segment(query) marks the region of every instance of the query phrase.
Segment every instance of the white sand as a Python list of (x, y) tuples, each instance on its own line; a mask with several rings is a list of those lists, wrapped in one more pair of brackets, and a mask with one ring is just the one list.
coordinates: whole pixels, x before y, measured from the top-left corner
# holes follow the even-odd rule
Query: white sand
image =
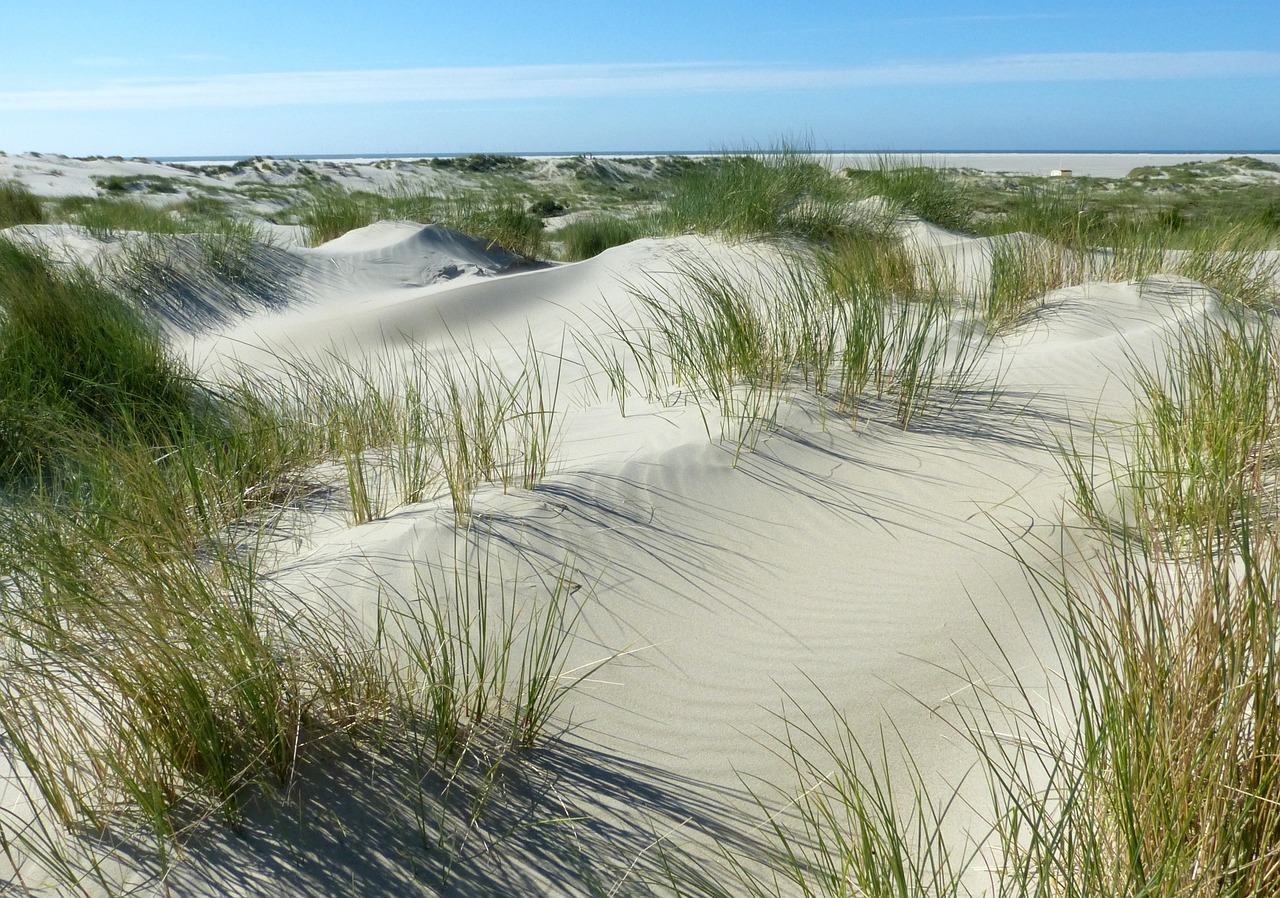
[[(1248, 155), (1265, 162), (1280, 164), (1280, 154), (1220, 153), (1177, 154), (1173, 153), (1086, 153), (1072, 152), (1020, 153), (947, 153), (926, 152), (899, 154), (908, 159), (919, 158), (925, 164), (937, 167), (976, 169), (982, 171), (1049, 176), (1054, 170), (1069, 170), (1076, 176), (1121, 178), (1137, 167), (1168, 166), (1197, 161), (1212, 161), (1235, 156)], [(880, 154), (837, 154), (830, 155), (830, 164), (835, 168), (855, 167), (874, 168)]]
[[(778, 754), (779, 710), (791, 702), (822, 717), (822, 694), (848, 715), (873, 752), (882, 736), (904, 739), (929, 782), (983, 788), (972, 776), (972, 753), (950, 727), (955, 705), (971, 696), (958, 670), (1006, 683), (1008, 666), (1035, 684), (1054, 663), (1046, 628), (1016, 552), (1032, 558), (1057, 543), (1068, 487), (1052, 447), (1055, 435), (1089, 442), (1091, 417), (1124, 419), (1132, 413), (1130, 359), (1158, 360), (1166, 339), (1214, 313), (1212, 299), (1184, 285), (1146, 297), (1130, 284), (1095, 284), (1058, 291), (1034, 320), (992, 345), (980, 365), (988, 379), (1001, 375), (1002, 391), (920, 419), (906, 432), (873, 410), (855, 428), (797, 394), (783, 405), (779, 424), (734, 466), (734, 448), (707, 438), (718, 431), (714, 410), (630, 400), (625, 418), (611, 398), (590, 399), (591, 362), (573, 350), (574, 333), (602, 332), (602, 314), (637, 320), (629, 286), (669, 282), (682, 260), (699, 259), (749, 272), (771, 260), (759, 250), (692, 238), (643, 240), (578, 264), (501, 275), (509, 261), (444, 230), (385, 222), (300, 254), (306, 261), (298, 302), (176, 347), (209, 374), (240, 362), (268, 371), (286, 356), (404, 359), (415, 350), (476, 345), (513, 370), (530, 334), (540, 350), (570, 357), (560, 395), (564, 441), (551, 475), (533, 491), (481, 488), (474, 524), (502, 558), (525, 557), (524, 577), (570, 558), (589, 596), (573, 661), (620, 656), (570, 698), (566, 734), (534, 758), (508, 803), (510, 819), (485, 824), (488, 839), (510, 825), (509, 837), (457, 865), (445, 893), (462, 895), (627, 893), (656, 862), (655, 835), (671, 845), (747, 844), (760, 835), (743, 784), (790, 787), (789, 768)], [(194, 840), (168, 884), (172, 895), (436, 894), (436, 880), (415, 874), (421, 854), (403, 764), (393, 757), (374, 771), (363, 758), (318, 763), (292, 792), (307, 827), (292, 819), (254, 818), (242, 838), (217, 829)], [(354, 528), (338, 512), (312, 520), (276, 562), (278, 579), (303, 591), (325, 589), (368, 618), (382, 595), (412, 593), (414, 570), (449, 557), (456, 537), (446, 496)], [(919, 228), (915, 238), (942, 253), (972, 253), (972, 242)], [(536, 826), (537, 821), (582, 815), (587, 819)]]
[[(91, 195), (100, 192), (97, 179), (119, 176), (174, 179), (174, 193), (149, 196), (148, 201), (160, 204), (184, 198), (194, 187), (213, 189), (251, 185), (286, 186), (306, 185), (308, 179), (325, 178), (349, 190), (391, 190), (407, 179), (418, 185), (433, 185), (444, 194), (465, 182), (455, 172), (434, 167), (417, 158), (312, 160), (263, 158), (247, 161), (232, 171), (226, 161), (182, 162), (187, 168), (146, 160), (123, 160), (116, 158), (82, 159), (50, 154), (0, 154), (0, 180), (19, 180), (39, 196)], [(934, 166), (1045, 176), (1055, 170), (1070, 169), (1075, 175), (1121, 178), (1137, 167), (1168, 166), (1195, 161), (1210, 161), (1247, 154), (1266, 162), (1280, 164), (1280, 154), (1222, 153), (1173, 154), (1169, 153), (920, 153), (888, 154)], [(825, 153), (817, 156), (833, 168), (875, 167), (882, 153)], [(541, 177), (552, 183), (565, 178), (556, 167), (570, 156), (529, 157)], [(599, 158), (608, 167), (613, 159), (637, 162), (649, 157), (620, 155)], [(193, 173), (189, 167), (219, 167), (217, 174)], [(628, 164), (624, 170), (633, 177), (640, 169)]]

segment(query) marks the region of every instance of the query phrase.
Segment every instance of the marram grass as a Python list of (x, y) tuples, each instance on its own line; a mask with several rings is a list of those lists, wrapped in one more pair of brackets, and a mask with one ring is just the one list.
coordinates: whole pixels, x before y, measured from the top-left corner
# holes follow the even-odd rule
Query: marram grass
[(27, 224), (41, 224), (47, 219), (41, 201), (27, 188), (20, 182), (0, 179), (0, 229)]
[[(81, 271), (65, 275), (40, 255), (0, 242), (0, 344), (9, 385), (3, 428), (10, 442), (0, 554), (1, 723), (9, 759), (27, 772), (22, 784), (38, 818), (19, 830), (0, 820), (7, 855), (39, 856), (64, 890), (82, 889), (114, 842), (93, 845), (59, 829), (134, 832), (154, 849), (162, 872), (187, 832), (211, 816), (239, 826), (246, 797), (288, 786), (300, 759), (320, 743), (398, 740), (435, 746), (441, 759), (464, 751), (483, 734), (485, 756), (531, 746), (547, 732), (568, 684), (562, 669), (580, 602), (569, 600), (570, 569), (546, 572), (547, 599), (537, 616), (517, 620), (505, 577), (473, 573), (474, 553), (459, 558), (451, 591), (421, 582), (423, 593), (400, 605), (437, 609), (429, 619), (397, 619), (398, 646), (352, 622), (323, 595), (303, 597), (279, 591), (261, 576), (259, 551), (278, 512), (308, 490), (308, 472), (319, 462), (388, 453), (398, 468), (397, 491), (404, 502), (436, 497), (455, 469), (455, 510), (464, 524), (472, 490), (487, 480), (528, 488), (545, 476), (554, 447), (557, 376), (544, 360), (533, 359), (521, 375), (504, 379), (491, 367), (445, 368), (422, 352), (408, 381), (388, 384), (374, 376), (294, 367), (292, 386), (273, 393), (252, 379), (210, 388), (176, 366), (136, 310)], [(447, 726), (423, 704), (434, 689), (464, 696), (468, 715), (482, 715), (495, 726)], [(444, 683), (434, 681), (442, 651), (462, 652), (468, 662)], [(496, 643), (467, 629), (482, 621), (508, 636)], [(383, 513), (376, 501), (365, 507), (363, 519)], [(404, 646), (416, 645), (409, 668)]]
[[(958, 791), (926, 787), (908, 745), (894, 750), (860, 743), (838, 708), (788, 711), (779, 753), (795, 773), (793, 788), (747, 781), (761, 808), (758, 826), (771, 835), (771, 850), (747, 856), (726, 845), (723, 866), (711, 875), (668, 863), (672, 894), (779, 896), (994, 896), (1168, 898), (1264, 898), (1280, 888), (1280, 543), (1270, 462), (1278, 414), (1272, 394), (1278, 373), (1272, 333), (1248, 317), (1225, 327), (1192, 333), (1174, 348), (1164, 377), (1143, 373), (1147, 400), (1139, 416), (1136, 452), (1099, 467), (1106, 480), (1095, 483), (1089, 462), (1067, 449), (1064, 461), (1077, 486), (1070, 547), (1088, 563), (1071, 566), (1048, 545), (1046, 558), (1026, 558), (1028, 575), (1043, 598), (1058, 649), (1046, 685), (1020, 675), (997, 689), (977, 680), (957, 730), (976, 750), (973, 776), (985, 779), (990, 803), (965, 802), (977, 818), (959, 844), (948, 818), (961, 800)], [(1094, 492), (1120, 488), (1124, 521), (1108, 521), (1098, 510), (1111, 507)], [(1168, 468), (1175, 487), (1149, 483)], [(1191, 477), (1195, 465), (1217, 467)]]
[[(0, 242), (7, 503), (0, 546), (4, 749), (31, 772), (28, 797), (47, 810), (42, 824), (19, 831), (0, 821), (0, 851), (40, 855), (64, 891), (75, 892), (100, 871), (67, 851), (63, 825), (149, 827), (165, 866), (185, 831), (209, 815), (238, 823), (247, 797), (289, 783), (300, 758), (325, 741), (408, 740), (446, 775), (484, 730), (517, 754), (554, 728), (555, 710), (577, 674), (563, 669), (578, 611), (568, 564), (522, 578), (471, 542), (471, 494), (482, 483), (532, 487), (550, 470), (559, 374), (531, 352), (521, 376), (484, 362), (447, 366), (423, 356), (407, 380), (387, 379), (387, 371), (300, 367), (276, 392), (250, 379), (212, 391), (175, 365), (129, 304), (82, 272), (64, 275), (39, 256)], [(1168, 370), (1141, 372), (1139, 422), (1124, 452), (1100, 466), (1066, 452), (1077, 514), (1068, 518), (1088, 568), (1029, 568), (1057, 629), (1064, 704), (1045, 712), (1027, 684), (982, 696), (966, 723), (991, 795), (983, 855), (991, 895), (1259, 898), (1280, 893), (1280, 742), (1276, 616), (1280, 561), (1274, 469), (1276, 350), (1268, 319), (1244, 315), (1181, 340), (1168, 355)], [(810, 389), (852, 416), (873, 396), (891, 397), (904, 425), (962, 382), (982, 340), (955, 341), (981, 318), (992, 333), (1032, 316), (1045, 292), (1087, 276), (1134, 280), (1175, 273), (1206, 285), (1232, 310), (1274, 308), (1273, 237), (1247, 227), (1132, 226), (1086, 216), (1069, 190), (1029, 197), (997, 230), (1047, 234), (1057, 246), (1010, 235), (980, 304), (967, 308), (948, 279), (887, 234), (850, 218), (851, 186), (784, 155), (738, 163), (680, 189), (665, 219), (667, 228), (735, 236), (790, 235), (828, 243), (823, 259), (784, 257), (763, 286), (713, 268), (686, 268), (670, 287), (647, 283), (638, 291), (644, 322), (591, 345), (623, 409), (628, 391), (668, 400), (674, 389), (718, 406), (728, 440), (749, 447), (788, 390)], [(859, 746), (838, 708), (790, 711), (780, 751), (794, 772), (788, 815), (773, 812), (779, 796), (759, 789), (763, 831), (774, 843), (763, 868), (725, 848), (725, 868), (653, 886), (679, 895), (968, 895), (973, 850), (943, 838), (956, 793), (931, 794), (910, 762), (898, 776), (884, 746)], [(466, 548), (385, 609), (380, 632), (371, 635), (315, 597), (317, 615), (299, 615), (301, 598), (267, 588), (256, 549), (274, 513), (307, 489), (308, 473), (327, 461), (345, 469), (354, 524), (377, 518), (398, 503), (447, 498)], [(500, 225), (539, 241), (517, 205), (404, 194), (349, 202)], [(129, 231), (192, 234), (182, 209), (63, 208), (112, 240)], [(233, 226), (199, 246), (205, 268), (234, 278), (251, 236)], [(939, 183), (928, 174), (885, 175), (905, 208), (926, 218)], [(365, 210), (338, 208), (333, 217), (369, 224)]]
[(605, 361), (618, 400), (631, 387), (623, 360), (631, 358), (640, 380), (635, 387), (646, 396), (661, 396), (671, 387), (691, 390), (694, 397), (707, 397), (719, 407), (723, 438), (733, 441), (740, 453), (771, 425), (786, 390), (802, 386), (853, 419), (867, 400), (890, 398), (903, 427), (938, 399), (972, 387), (973, 364), (985, 343), (971, 328), (959, 328), (967, 334), (957, 340), (954, 326), (965, 311), (937, 288), (942, 281), (919, 274), (916, 262), (893, 241), (866, 238), (862, 248), (819, 257), (804, 252), (757, 258), (751, 274), (730, 273), (708, 265), (686, 264), (673, 285), (656, 283), (633, 288), (646, 322), (639, 328), (617, 327), (614, 333), (626, 351), (596, 347), (594, 356)]
[(567, 261), (579, 261), (591, 258), (613, 247), (626, 244), (647, 234), (641, 223), (611, 215), (600, 214), (574, 221), (556, 231), (553, 237), (563, 245), (562, 257)]
[(172, 442), (181, 428), (200, 429), (215, 425), (203, 392), (167, 353), (159, 338), (129, 304), (83, 271), (64, 276), (40, 253), (0, 239), (0, 404), (0, 481), (5, 489), (47, 475), (72, 444), (90, 436), (110, 442), (139, 441), (159, 445)]

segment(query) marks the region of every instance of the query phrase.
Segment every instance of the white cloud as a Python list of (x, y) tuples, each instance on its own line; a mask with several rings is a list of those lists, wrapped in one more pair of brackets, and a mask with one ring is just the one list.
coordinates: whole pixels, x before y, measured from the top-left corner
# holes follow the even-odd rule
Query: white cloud
[(74, 65), (89, 67), (101, 67), (112, 68), (136, 66), (144, 64), (147, 60), (136, 57), (107, 56), (95, 56), (91, 57), (80, 57), (73, 60)]
[(352, 104), (619, 96), (663, 93), (846, 89), (899, 85), (1128, 80), (1162, 80), (1280, 76), (1280, 52), (1208, 51), (1204, 52), (1167, 52), (1027, 54), (944, 62), (900, 62), (867, 66), (835, 67), (694, 63), (668, 64), (550, 65), (240, 74), (190, 78), (117, 80), (91, 87), (0, 92), (0, 110), (154, 109)]
[(193, 62), (197, 63), (222, 61), (226, 58), (225, 55), (209, 53), (183, 53), (181, 54), (172, 54), (166, 57), (168, 59), (181, 62)]
[(1078, 13), (1053, 12), (1049, 13), (976, 14), (964, 14), (914, 17), (887, 20), (885, 24), (902, 25), (929, 25), (981, 23), (1064, 20), (1081, 18), (1083, 14)]

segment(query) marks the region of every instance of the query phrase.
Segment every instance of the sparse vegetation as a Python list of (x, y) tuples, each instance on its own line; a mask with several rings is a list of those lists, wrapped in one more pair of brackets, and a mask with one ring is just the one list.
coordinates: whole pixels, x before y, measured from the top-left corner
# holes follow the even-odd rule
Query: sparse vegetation
[[(1200, 325), (1175, 329), (1157, 364), (1135, 361), (1136, 422), (1096, 422), (1091, 454), (1075, 451), (1081, 422), (1058, 422), (1067, 501), (1055, 544), (1025, 564), (1059, 645), (1053, 683), (964, 684), (977, 695), (959, 726), (990, 789), (983, 831), (962, 844), (950, 836), (959, 791), (942, 791), (888, 740), (865, 746), (845, 708), (787, 706), (778, 752), (794, 781), (753, 787), (771, 851), (747, 857), (726, 841), (720, 868), (691, 872), (672, 859), (669, 882), (644, 886), (683, 895), (967, 895), (979, 861), (995, 895), (1263, 898), (1280, 892), (1280, 536), (1277, 493), (1280, 356), (1272, 317), (1280, 301), (1276, 167), (1245, 158), (1061, 183), (943, 171), (885, 156), (874, 169), (835, 174), (809, 154), (788, 150), (708, 160), (531, 160), (484, 154), (384, 167), (405, 179), (355, 191), (290, 160), (258, 159), (200, 170), (203, 177), (254, 176), (261, 183), (172, 202), (182, 180), (144, 176), (100, 179), (105, 196), (42, 201), (18, 185), (0, 184), (0, 227), (51, 219), (76, 224), (119, 251), (93, 272), (0, 238), (0, 753), (28, 774), (12, 782), (39, 812), (33, 821), (0, 815), (0, 852), (39, 857), (54, 888), (81, 892), (117, 846), (151, 845), (162, 877), (188, 834), (210, 818), (240, 827), (253, 801), (285, 802), (304, 762), (337, 746), (370, 756), (400, 748), (415, 758), (416, 789), (453, 788), (469, 764), (492, 786), (555, 730), (566, 692), (584, 673), (565, 669), (583, 607), (570, 550), (499, 543), (481, 533), (490, 496), (549, 487), (563, 420), (562, 370), (573, 354), (530, 345), (503, 365), (475, 345), (371, 360), (280, 358), (277, 371), (204, 382), (173, 359), (157, 331), (211, 289), (241, 305), (287, 298), (288, 252), (265, 239), (245, 210), (264, 201), (319, 243), (386, 217), (442, 223), (529, 258), (545, 258), (550, 235), (573, 261), (647, 235), (711, 234), (734, 242), (738, 269), (691, 261), (631, 285), (635, 304), (577, 342), (626, 413), (628, 397), (697, 404), (709, 432), (742, 459), (798, 396), (828, 424), (916, 427), (971, 389), (995, 403), (999, 384), (975, 380), (975, 365), (991, 338), (1033, 320), (1047, 292), (1092, 280), (1189, 279), (1214, 292)], [(414, 562), (412, 589), (369, 578), (375, 619), (360, 619), (323, 589), (293, 592), (269, 569), (283, 521), (317, 494), (342, 505), (347, 526), (372, 531), (410, 504), (440, 510), (431, 524), (455, 536), (452, 555)], [(905, 213), (952, 230), (991, 234), (979, 284), (962, 283), (953, 259), (903, 237)], [(541, 219), (569, 209), (594, 213), (548, 235)], [(449, 835), (420, 820), (428, 852), (452, 845)]]
[(1067, 562), (1061, 546), (1044, 546), (1046, 558), (1025, 557), (1027, 571), (1050, 613), (1059, 653), (1046, 684), (1016, 674), (1012, 684), (969, 681), (978, 698), (967, 704), (959, 731), (977, 751), (975, 764), (989, 787), (990, 805), (966, 838), (958, 838), (950, 817), (964, 799), (958, 791), (930, 787), (913, 759), (914, 745), (860, 743), (855, 723), (836, 706), (784, 712), (780, 755), (795, 774), (794, 783), (752, 786), (774, 846), (762, 867), (726, 848), (726, 868), (711, 877), (668, 864), (674, 893), (708, 895), (885, 895), (1194, 896), (1270, 896), (1280, 882), (1280, 817), (1275, 799), (1280, 778), (1280, 697), (1277, 687), (1277, 548), (1274, 471), (1277, 364), (1274, 332), (1265, 320), (1240, 311), (1230, 322), (1176, 338), (1167, 371), (1139, 373), (1146, 397), (1127, 457), (1100, 461), (1065, 447), (1062, 461), (1077, 492), (1064, 522), (1072, 532), (1066, 551), (1084, 554), (1085, 564)]
[[(539, 740), (570, 681), (560, 678), (579, 605), (569, 598), (570, 567), (540, 573), (548, 591), (535, 614), (474, 551), (460, 556), (452, 580), (426, 581), (386, 611), (396, 636), (370, 634), (322, 595), (301, 598), (263, 582), (257, 566), (270, 522), (306, 485), (307, 471), (333, 457), (354, 468), (369, 452), (393, 455), (402, 502), (430, 499), (445, 485), (461, 524), (468, 515), (471, 491), (488, 478), (526, 489), (546, 475), (554, 447), (555, 379), (535, 360), (516, 381), (495, 380), (493, 369), (420, 369), (401, 394), (372, 376), (340, 378), (294, 363), (291, 385), (273, 393), (259, 380), (211, 389), (169, 360), (158, 338), (126, 303), (82, 271), (66, 276), (37, 254), (0, 241), (0, 355), (5, 373), (3, 537), (0, 541), (0, 657), (5, 685), (0, 701), (5, 750), (30, 773), (28, 798), (51, 815), (18, 832), (0, 820), (10, 852), (67, 851), (57, 827), (121, 828), (126, 837), (141, 823), (163, 871), (184, 831), (212, 814), (239, 826), (243, 802), (254, 793), (288, 785), (302, 756), (336, 738), (425, 745), (443, 772), (482, 743), (490, 764)], [(382, 513), (358, 472), (349, 479), (357, 523)], [(71, 853), (54, 873), (73, 889), (100, 859)]]
[(1057, 244), (1021, 233), (993, 239), (989, 245), (990, 279), (988, 288), (980, 302), (980, 315), (985, 325), (992, 331), (1002, 331), (1017, 324), (1033, 313), (1047, 293), (1062, 287), (1079, 283), (1083, 274), (1079, 256)]
[[(793, 254), (755, 260), (751, 274), (733, 274), (702, 266), (683, 268), (677, 288), (634, 287), (648, 320), (640, 330), (615, 327), (615, 335), (640, 371), (639, 391), (646, 396), (663, 395), (668, 375), (673, 385), (692, 390), (695, 400), (706, 394), (719, 406), (722, 439), (729, 439), (739, 452), (753, 445), (761, 429), (770, 427), (786, 389), (799, 382), (852, 418), (869, 396), (893, 398), (899, 422), (905, 427), (943, 393), (954, 394), (969, 387), (971, 362), (983, 346), (980, 339), (953, 346), (949, 336), (953, 307), (942, 294), (916, 291), (913, 274), (891, 270), (906, 257), (885, 258), (874, 252), (859, 256), (846, 251), (823, 265), (810, 256)], [(624, 376), (612, 382), (615, 392), (631, 388)], [(618, 358), (618, 354), (598, 349), (600, 359)], [(909, 293), (889, 292), (910, 283)]]

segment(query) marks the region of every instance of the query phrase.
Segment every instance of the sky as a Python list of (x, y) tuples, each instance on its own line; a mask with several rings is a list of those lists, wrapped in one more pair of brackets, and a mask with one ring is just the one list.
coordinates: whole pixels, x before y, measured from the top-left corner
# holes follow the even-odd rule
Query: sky
[(420, 0), (227, 0), (162, 4), (149, 0), (0, 0), (7, 38), (0, 59), (0, 151), (161, 157), (270, 155), (720, 151), (800, 145), (819, 151), (913, 152), (982, 151), (1280, 152), (1280, 1), (1254, 2), (954, 0), (649, 0), (645, 3), (561, 0), (551, 4)]

